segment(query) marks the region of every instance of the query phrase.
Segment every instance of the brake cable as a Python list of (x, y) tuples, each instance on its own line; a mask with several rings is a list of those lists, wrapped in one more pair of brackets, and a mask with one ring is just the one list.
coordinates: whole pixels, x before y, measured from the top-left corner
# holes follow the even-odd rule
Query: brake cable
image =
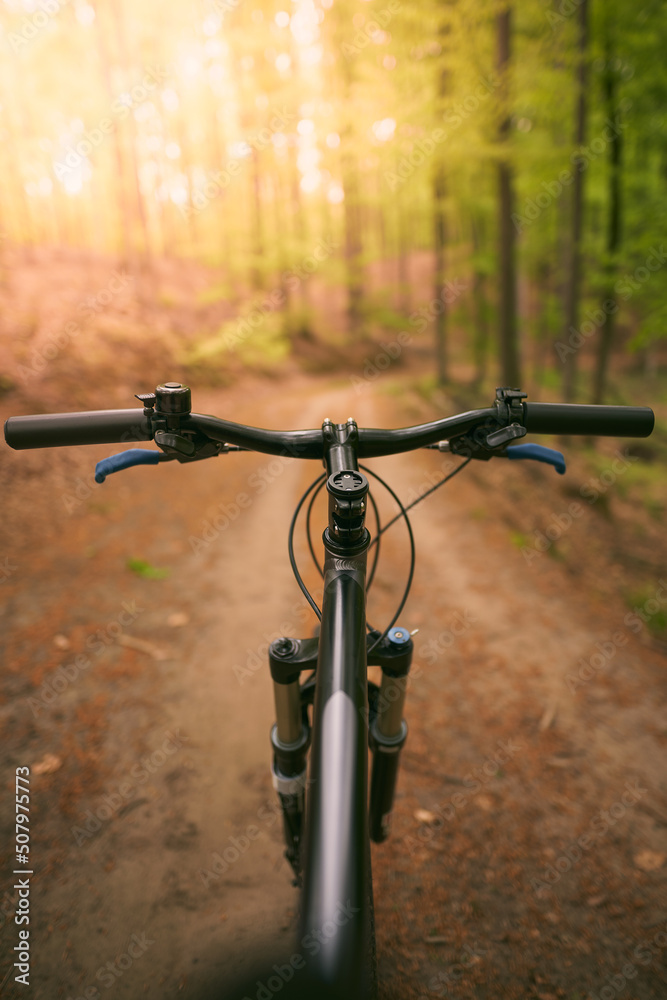
[(327, 477), (326, 473), (321, 473), (310, 485), (304, 493), (298, 503), (291, 521), (288, 536), (288, 551), (290, 563), (296, 580), (302, 592), (317, 616), (318, 620), (321, 620), (321, 611), (312, 597), (299, 572), (294, 554), (294, 548), (293, 544), (295, 527), (299, 512), (308, 496), (314, 488), (325, 481)]
[[(404, 518), (410, 541), (410, 568), (405, 589), (397, 610), (389, 624), (384, 631), (368, 649), (367, 654), (371, 653), (384, 639), (397, 620), (407, 600), (413, 579), (415, 563), (415, 543), (411, 525), (406, 509), (392, 488), (376, 473), (365, 466), (359, 465), (360, 469), (372, 476), (389, 492), (399, 507), (401, 512), (394, 520), (401, 516)], [(381, 532), (376, 536), (380, 537)]]
[[(454, 470), (408, 505), (404, 507), (394, 490), (376, 473), (361, 464), (359, 468), (377, 480), (390, 494), (400, 509), (398, 514), (385, 525), (381, 526), (378, 508), (374, 498), (369, 494), (374, 511), (377, 529), (377, 533), (370, 543), (370, 547), (377, 545), (367, 587), (370, 586), (378, 562), (381, 535), (401, 517), (405, 520), (410, 542), (410, 567), (407, 582), (399, 605), (389, 624), (369, 649), (369, 653), (384, 639), (398, 618), (407, 600), (413, 579), (415, 563), (415, 546), (413, 533), (407, 511), (438, 489), (460, 472), (471, 461), (472, 456), (467, 458)], [(299, 513), (309, 495), (313, 493), (307, 509), (306, 529), (308, 545), (311, 556), (321, 576), (323, 572), (314, 550), (310, 525), (311, 515), (315, 500), (327, 479), (325, 472), (314, 480), (300, 498), (291, 521), (288, 536), (288, 550), (291, 567), (298, 585), (319, 620), (321, 620), (321, 611), (309, 591), (298, 569), (294, 552), (294, 538), (295, 528)], [(375, 631), (367, 622), (367, 630)]]
[[(457, 468), (428, 490), (423, 493), (415, 500), (405, 508), (405, 512), (411, 509), (418, 503), (442, 486), (462, 470), (472, 460), (472, 456), (461, 463)], [(371, 542), (371, 547), (377, 542), (379, 543), (379, 536), (395, 523), (401, 517), (405, 515), (402, 507), (401, 511), (381, 529), (376, 537)]]

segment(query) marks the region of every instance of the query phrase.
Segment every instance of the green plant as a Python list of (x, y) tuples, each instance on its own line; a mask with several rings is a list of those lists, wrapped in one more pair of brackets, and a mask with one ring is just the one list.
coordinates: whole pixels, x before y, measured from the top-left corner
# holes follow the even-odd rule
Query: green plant
[(169, 569), (163, 568), (158, 568), (154, 567), (145, 560), (137, 558), (128, 558), (126, 562), (126, 567), (138, 576), (149, 579), (161, 579), (166, 578), (169, 574)]

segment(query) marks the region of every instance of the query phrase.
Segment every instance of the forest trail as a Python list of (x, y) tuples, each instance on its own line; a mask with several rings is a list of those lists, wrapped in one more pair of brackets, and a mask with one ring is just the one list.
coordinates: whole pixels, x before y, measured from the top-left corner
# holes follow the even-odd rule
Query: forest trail
[[(91, 480), (94, 461), (112, 448), (4, 455), (8, 500), (2, 550), (18, 568), (5, 583), (5, 687), (2, 714), (14, 719), (3, 759), (8, 776), (19, 763), (33, 766), (35, 1000), (75, 997), (100, 984), (127, 998), (191, 995), (245, 967), (259, 945), (290, 944), (297, 899), (283, 851), (268, 767), (272, 698), (265, 647), (279, 633), (307, 635), (312, 625), (286, 559), (286, 531), (295, 503), (319, 468), (259, 455), (232, 455), (196, 465), (132, 470), (71, 506), (75, 482)], [(391, 840), (373, 850), (383, 998), (436, 996), (455, 965), (458, 995), (482, 998), (569, 996), (600, 988), (631, 940), (653, 935), (662, 916), (661, 817), (667, 817), (661, 751), (665, 736), (661, 661), (624, 622), (623, 603), (602, 604), (545, 554), (527, 563), (496, 514), (495, 492), (523, 472), (500, 462), (464, 473), (413, 510), (417, 563), (413, 591), (400, 621), (419, 633), (407, 710), (409, 729)], [(354, 416), (361, 426), (393, 426), (407, 422), (399, 404), (370, 386), (356, 393), (351, 384), (298, 377), (288, 384), (259, 382), (193, 395), (195, 409), (258, 425), (299, 428)], [(648, 790), (550, 890), (530, 886), (600, 812), (621, 800), (627, 781)], [(369, 619), (381, 625), (399, 601), (408, 565), (400, 523), (385, 537), (377, 582), (369, 595)], [(424, 452), (370, 463), (404, 498), (450, 466), (448, 456)], [(92, 651), (88, 667), (47, 704), (27, 701), (49, 691), (59, 664), (71, 662), (99, 630), (112, 637), (122, 601), (136, 609), (121, 638)], [(571, 692), (565, 678), (621, 630), (627, 638), (579, 689)], [(116, 978), (103, 968), (130, 947), (132, 934), (152, 943)], [(126, 560), (138, 557), (171, 573), (162, 580), (128, 573)], [(660, 996), (653, 966), (632, 984), (638, 1000)], [(14, 924), (2, 918), (3, 955), (11, 951)], [(503, 764), (483, 770), (504, 746)], [(478, 789), (463, 783), (477, 768)]]

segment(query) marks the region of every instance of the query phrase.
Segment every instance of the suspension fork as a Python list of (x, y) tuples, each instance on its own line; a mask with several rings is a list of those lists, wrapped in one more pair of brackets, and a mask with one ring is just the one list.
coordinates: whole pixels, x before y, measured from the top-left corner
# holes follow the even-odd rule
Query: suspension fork
[(278, 794), (282, 810), (286, 855), (294, 871), (296, 885), (301, 885), (301, 850), (307, 770), (306, 765), (308, 749), (310, 745), (310, 727), (306, 708), (302, 701), (299, 679), (301, 670), (315, 670), (317, 663), (318, 639), (301, 640), (282, 637), (272, 643), (269, 650), (269, 663), (273, 682), (276, 722), (271, 731), (271, 741), (273, 753), (272, 772), (273, 787)]
[[(369, 726), (369, 742), (373, 755), (369, 809), (371, 838), (376, 844), (386, 840), (390, 831), (390, 822), (399, 767), (401, 750), (407, 737), (407, 724), (403, 718), (407, 684), (413, 651), (413, 643), (407, 628), (394, 626), (389, 632), (385, 640), (369, 653), (368, 665), (379, 665), (382, 670), (382, 678), (376, 702), (370, 715)], [(368, 637), (371, 644), (377, 641), (377, 634), (372, 634)]]

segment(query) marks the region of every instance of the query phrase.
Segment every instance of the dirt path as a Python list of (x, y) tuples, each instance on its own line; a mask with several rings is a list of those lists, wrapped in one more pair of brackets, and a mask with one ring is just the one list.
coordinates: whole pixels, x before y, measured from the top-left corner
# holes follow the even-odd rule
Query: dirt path
[[(268, 733), (273, 717), (265, 647), (277, 633), (307, 634), (312, 626), (286, 560), (286, 526), (297, 499), (317, 470), (261, 456), (237, 455), (196, 466), (132, 471), (85, 495), (93, 462), (110, 449), (80, 449), (59, 453), (3, 454), (6, 510), (2, 551), (15, 568), (4, 582), (4, 786), (19, 764), (32, 766), (34, 963), (29, 994), (37, 999), (93, 996), (197, 997), (206, 985), (244, 968), (259, 944), (288, 942), (297, 902), (282, 847), (268, 770)], [(632, 954), (667, 924), (664, 872), (664, 664), (628, 625), (620, 598), (604, 606), (545, 555), (528, 562), (510, 542), (493, 497), (505, 487), (506, 467), (496, 462), (426, 501), (413, 514), (418, 560), (414, 589), (402, 620), (420, 631), (409, 705), (410, 728), (391, 841), (374, 849), (380, 965), (384, 997), (574, 997), (598, 990), (628, 961), (637, 967), (622, 996), (639, 1000), (664, 995), (661, 950), (645, 965)], [(324, 416), (374, 426), (401, 424), (396, 405), (374, 391), (298, 378), (288, 386), (260, 382), (195, 398), (195, 408), (266, 426), (318, 426)], [(380, 578), (368, 601), (371, 620), (381, 622), (399, 599), (406, 566), (399, 525), (386, 540)], [(621, 802), (628, 781), (645, 790), (591, 844), (552, 885), (535, 886), (603, 810)], [(446, 456), (423, 454), (372, 463), (403, 496), (445, 465)], [(628, 638), (588, 680), (570, 692), (566, 678), (622, 631)], [(15, 925), (3, 917), (1, 982), (16, 935)], [(128, 572), (131, 557), (171, 572), (161, 580)], [(91, 662), (66, 683), (53, 681), (60, 665), (71, 665), (80, 653)], [(2, 867), (11, 871), (12, 828), (2, 822)]]

